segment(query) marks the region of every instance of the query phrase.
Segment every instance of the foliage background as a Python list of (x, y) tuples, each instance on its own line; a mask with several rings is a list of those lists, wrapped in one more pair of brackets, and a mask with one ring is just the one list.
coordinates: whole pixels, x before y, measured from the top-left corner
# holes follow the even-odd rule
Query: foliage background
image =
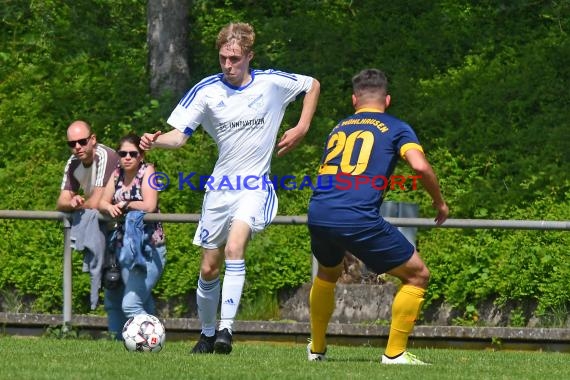
[[(337, 120), (351, 113), (349, 78), (364, 67), (379, 67), (389, 75), (393, 103), (390, 112), (413, 125), (437, 173), (454, 218), (570, 220), (569, 138), (570, 18), (570, 2), (436, 0), (431, 2), (399, 1), (294, 0), (285, 2), (270, 0), (196, 0), (191, 3), (191, 57), (192, 83), (219, 70), (214, 42), (218, 29), (228, 21), (245, 20), (255, 25), (257, 33), (255, 68), (274, 68), (314, 76), (321, 82), (322, 92), (316, 117), (303, 145), (289, 155), (273, 160), (273, 174), (314, 175), (326, 136)], [(102, 143), (114, 147), (120, 136), (130, 130), (140, 133), (167, 128), (165, 121), (181, 94), (151, 100), (148, 87), (145, 3), (133, 0), (45, 1), (1, 0), (0, 12), (0, 209), (54, 210), (64, 164), (70, 153), (64, 143), (66, 126), (74, 119), (89, 120)], [(533, 306), (517, 310), (517, 323), (524, 324), (534, 315), (546, 322), (568, 309), (570, 295), (567, 291), (570, 266), (567, 256), (570, 239), (567, 232), (433, 229), (419, 231), (418, 246), (433, 274), (426, 304), (448, 303), (464, 313), (459, 323), (474, 323), (478, 306), (485, 301)], [(60, 312), (62, 302), (62, 226), (52, 222), (0, 220), (0, 287), (4, 310), (17, 304), (37, 312)], [(273, 226), (254, 239), (248, 252), (248, 277), (242, 310), (247, 314), (261, 294), (274, 304), (280, 291), (294, 289), (310, 280), (311, 268), (307, 231), (303, 226)], [(155, 295), (169, 306), (164, 312), (177, 317), (191, 313), (187, 296), (196, 286), (200, 256), (198, 249), (191, 244), (195, 224), (167, 224), (168, 265)], [(165, 173), (209, 173), (216, 159), (216, 146), (205, 133), (196, 133), (185, 147), (176, 151), (152, 151), (149, 158)], [(170, 213), (199, 213), (203, 193), (171, 187), (161, 194), (161, 210)], [(88, 313), (89, 276), (80, 273), (81, 254), (74, 254), (74, 313)], [(305, 214), (310, 191), (280, 191), (280, 215)], [(426, 192), (394, 191), (386, 199), (419, 203), (421, 218), (434, 215)], [(294, 126), (299, 115), (300, 101), (289, 107), (281, 130)], [(396, 170), (404, 175), (408, 170), (402, 163)], [(276, 317), (274, 310), (264, 317)]]

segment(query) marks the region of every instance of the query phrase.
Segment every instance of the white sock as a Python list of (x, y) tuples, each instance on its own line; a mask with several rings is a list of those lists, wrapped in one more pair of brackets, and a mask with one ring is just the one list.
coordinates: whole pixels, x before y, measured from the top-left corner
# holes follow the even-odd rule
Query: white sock
[(220, 282), (219, 277), (210, 281), (204, 281), (200, 275), (198, 282), (198, 286), (196, 294), (198, 314), (202, 327), (201, 333), (210, 337), (215, 334), (217, 312), (220, 294)]
[(232, 333), (233, 324), (239, 305), (245, 280), (246, 267), (245, 266), (245, 260), (241, 259), (242, 260), (225, 260), (225, 274), (222, 287), (221, 321), (220, 322), (219, 330), (226, 328)]

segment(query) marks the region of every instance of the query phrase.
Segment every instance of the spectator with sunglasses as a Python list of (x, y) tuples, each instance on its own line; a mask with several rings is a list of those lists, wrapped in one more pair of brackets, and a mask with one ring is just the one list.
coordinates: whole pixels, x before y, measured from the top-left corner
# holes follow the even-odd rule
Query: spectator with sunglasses
[(104, 187), (118, 163), (119, 158), (114, 150), (102, 144), (98, 143), (96, 135), (92, 133), (90, 125), (84, 121), (77, 120), (71, 123), (67, 130), (67, 143), (73, 154), (68, 160), (65, 167), (61, 190), (57, 203), (57, 210), (67, 212), (83, 209), (97, 209)]
[(97, 308), (101, 283), (105, 285), (105, 307), (108, 317), (108, 329), (117, 339), (121, 339), (121, 331), (126, 319), (121, 308), (122, 292), (117, 296), (113, 294), (116, 290), (101, 280), (107, 264), (105, 256), (105, 243), (107, 236), (107, 231), (105, 223), (97, 223), (99, 215), (97, 208), (105, 186), (119, 162), (119, 157), (113, 149), (97, 142), (97, 137), (92, 131), (90, 125), (84, 121), (78, 120), (71, 123), (67, 130), (67, 144), (73, 152), (66, 164), (60, 193), (56, 207), (59, 211), (72, 213), (72, 237), (75, 249), (84, 252), (84, 272), (90, 272), (91, 280), (91, 309)]
[(144, 152), (139, 148), (140, 138), (133, 134), (129, 134), (120, 139), (118, 153), (120, 160), (119, 165), (114, 172), (106, 187), (99, 203), (99, 210), (115, 218), (115, 224), (110, 241), (110, 252), (115, 254), (121, 270), (122, 286), (122, 309), (127, 319), (141, 313), (155, 314), (155, 306), (152, 294), (152, 290), (162, 275), (166, 258), (165, 238), (161, 222), (145, 222), (143, 218), (145, 213), (152, 213), (159, 212), (158, 205), (158, 191), (149, 184), (149, 179), (155, 171), (154, 167), (144, 161)]

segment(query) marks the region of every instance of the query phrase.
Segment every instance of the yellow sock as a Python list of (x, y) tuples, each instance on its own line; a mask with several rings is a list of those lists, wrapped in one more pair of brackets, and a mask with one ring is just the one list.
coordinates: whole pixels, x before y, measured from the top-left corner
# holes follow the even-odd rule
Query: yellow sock
[(336, 283), (328, 282), (315, 277), (310, 293), (309, 301), (310, 305), (311, 339), (312, 344), (311, 351), (318, 353), (324, 353), (326, 349), (326, 333), (327, 327), (335, 307), (335, 298), (334, 300)]
[(412, 331), (424, 300), (425, 289), (409, 285), (403, 285), (395, 296), (392, 307), (392, 319), (387, 346), (384, 354), (389, 357), (394, 357), (399, 355), (406, 350), (409, 335)]

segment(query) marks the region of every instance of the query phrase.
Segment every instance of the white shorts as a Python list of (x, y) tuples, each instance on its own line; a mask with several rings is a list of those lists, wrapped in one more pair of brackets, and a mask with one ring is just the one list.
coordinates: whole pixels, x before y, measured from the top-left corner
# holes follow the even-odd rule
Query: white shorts
[(204, 197), (201, 217), (192, 243), (207, 249), (214, 249), (225, 246), (233, 220), (239, 220), (248, 224), (253, 235), (261, 231), (272, 222), (277, 212), (278, 200), (273, 187), (267, 185), (265, 189), (234, 191), (207, 191)]

